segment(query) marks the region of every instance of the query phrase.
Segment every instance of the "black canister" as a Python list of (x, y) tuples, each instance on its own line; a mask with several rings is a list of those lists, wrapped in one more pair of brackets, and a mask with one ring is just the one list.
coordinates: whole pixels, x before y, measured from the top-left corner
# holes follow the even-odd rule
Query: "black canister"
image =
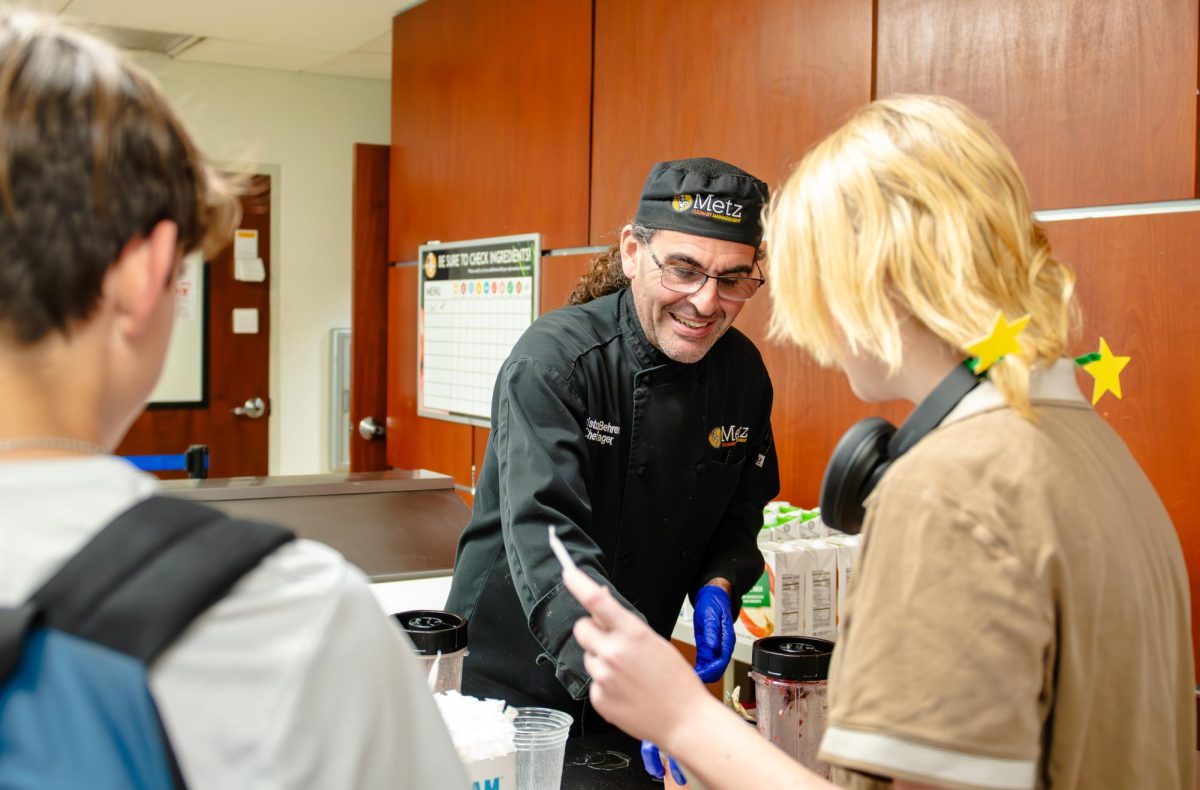
[(752, 666), (755, 671), (772, 678), (800, 681), (826, 681), (834, 645), (831, 641), (814, 637), (796, 636), (771, 636), (755, 640), (752, 651)]
[(438, 666), (436, 676), (430, 678), (430, 687), (434, 693), (451, 690), (461, 691), (462, 661), (468, 653), (468, 624), (466, 619), (454, 613), (435, 610), (410, 610), (393, 614), (411, 641), (423, 670), (428, 673), (436, 661)]

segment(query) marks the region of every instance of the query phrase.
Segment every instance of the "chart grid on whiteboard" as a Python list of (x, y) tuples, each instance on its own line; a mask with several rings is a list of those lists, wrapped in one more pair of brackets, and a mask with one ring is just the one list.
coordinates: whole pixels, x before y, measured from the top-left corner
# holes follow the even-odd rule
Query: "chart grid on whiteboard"
[(519, 338), (537, 315), (537, 278), (540, 260), (540, 235), (528, 235), (423, 246), (420, 250), (418, 332), (418, 414), (486, 426), (489, 422), (493, 386), (502, 364)]

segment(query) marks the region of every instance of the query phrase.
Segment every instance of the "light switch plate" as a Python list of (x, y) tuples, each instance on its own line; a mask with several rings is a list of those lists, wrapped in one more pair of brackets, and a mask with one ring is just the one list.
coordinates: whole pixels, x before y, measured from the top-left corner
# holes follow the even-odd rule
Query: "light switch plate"
[(233, 334), (257, 334), (259, 331), (259, 311), (255, 308), (234, 308), (232, 314)]

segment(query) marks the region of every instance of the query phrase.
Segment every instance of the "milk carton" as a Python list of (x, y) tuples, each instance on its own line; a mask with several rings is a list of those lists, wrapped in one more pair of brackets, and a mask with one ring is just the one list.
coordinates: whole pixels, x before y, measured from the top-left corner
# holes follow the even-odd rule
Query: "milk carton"
[(760, 584), (763, 588), (761, 606), (755, 609), (743, 608), (743, 619), (755, 618), (744, 627), (756, 638), (769, 635), (806, 635), (832, 639), (836, 632), (837, 547), (823, 540), (803, 539), (786, 539), (778, 541), (766, 540), (758, 544), (765, 558), (766, 570)]
[(837, 629), (840, 636), (846, 606), (845, 602), (849, 591), (853, 568), (860, 546), (860, 535), (838, 535), (828, 538), (828, 542), (837, 547)]
[[(763, 510), (763, 525), (757, 540), (760, 550), (767, 544), (785, 543), (803, 538), (822, 537), (826, 530), (818, 518), (819, 512), (796, 507), (785, 501), (776, 500), (768, 503)], [(774, 631), (777, 617), (776, 586), (774, 570), (767, 561), (765, 551), (763, 573), (747, 594), (743, 595), (739, 616), (735, 624), (735, 632), (743, 638), (756, 639), (771, 635)]]
[(764, 562), (764, 571), (758, 580), (742, 598), (740, 614), (734, 625), (736, 635), (756, 639), (771, 635), (773, 631), (773, 621), (772, 608), (773, 602), (771, 570)]
[(837, 547), (822, 539), (800, 541), (806, 550), (793, 554), (799, 560), (795, 569), (799, 584), (799, 608), (803, 616), (803, 625), (800, 634), (832, 640), (836, 638), (837, 592)]

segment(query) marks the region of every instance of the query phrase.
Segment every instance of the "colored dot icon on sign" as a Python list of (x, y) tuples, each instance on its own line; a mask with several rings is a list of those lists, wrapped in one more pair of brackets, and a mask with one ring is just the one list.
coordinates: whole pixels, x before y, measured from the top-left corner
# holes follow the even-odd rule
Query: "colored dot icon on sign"
[(513, 293), (514, 287), (513, 281), (509, 281), (507, 284), (507, 291), (509, 294)]
[(522, 290), (522, 284), (519, 280), (516, 284), (516, 293), (520, 294)]
[(482, 293), (482, 289), (483, 285), (481, 282), (476, 282), (475, 287), (475, 291), (477, 295)]

